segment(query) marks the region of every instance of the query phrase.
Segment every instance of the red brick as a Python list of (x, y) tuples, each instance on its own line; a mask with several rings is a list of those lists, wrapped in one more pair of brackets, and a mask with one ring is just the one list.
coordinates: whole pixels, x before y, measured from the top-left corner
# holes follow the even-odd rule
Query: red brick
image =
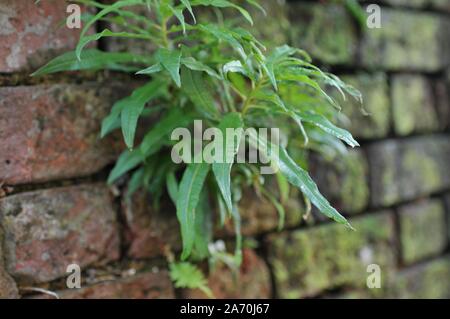
[[(243, 299), (250, 299), (271, 298), (271, 287), (269, 271), (267, 266), (263, 260), (253, 251), (246, 248), (243, 252), (243, 261), (239, 273), (235, 273), (226, 266), (222, 264), (217, 266), (210, 274), (208, 278), (208, 286), (212, 291), (215, 298), (222, 299), (236, 298)], [(183, 297), (191, 299), (208, 298), (205, 294), (199, 290), (183, 290)]]
[(100, 264), (117, 259), (119, 255), (119, 243), (117, 221), (108, 189), (101, 184), (86, 185), (65, 187), (19, 194), (0, 199), (0, 221), (5, 233), (5, 262), (7, 271), (17, 280), (21, 282), (46, 282), (64, 276), (68, 265), (74, 263), (82, 267)]
[(8, 184), (15, 184), (46, 181), (61, 178), (77, 177), (94, 173), (101, 169), (114, 160), (122, 147), (120, 137), (100, 139), (99, 135), (101, 119), (108, 113), (112, 103), (125, 93), (120, 87), (89, 83), (81, 85), (25, 86), (0, 88), (0, 180)]
[(36, 5), (35, 1), (25, 0), (2, 0), (0, 4), (0, 72), (12, 72), (35, 69), (54, 57), (75, 47), (79, 37), (80, 29), (68, 29), (64, 22), (68, 15), (66, 12), (67, 2), (59, 0), (48, 0), (42, 1)]
[(3, 257), (4, 256), (2, 244), (3, 242), (3, 236), (1, 228), (0, 229), (0, 299), (7, 298), (14, 298), (18, 297), (18, 290), (16, 285), (14, 281), (4, 268), (4, 264)]
[(127, 252), (128, 256), (135, 258), (148, 258), (163, 254), (164, 246), (168, 245), (175, 250), (180, 249), (181, 245), (181, 241), (178, 221), (177, 221), (175, 208), (163, 202), (159, 210), (153, 209), (151, 198), (147, 192), (143, 191), (138, 191), (133, 197), (131, 201), (124, 199), (122, 206), (124, 214), (125, 225), (125, 239), (128, 247)]
[[(132, 277), (99, 283), (78, 289), (66, 290), (57, 292), (59, 298), (62, 299), (164, 299), (175, 298), (173, 288), (167, 271), (164, 270), (156, 272), (150, 272), (136, 275)], [(48, 298), (50, 297), (41, 295), (36, 298)]]
[(6, 272), (4, 269), (0, 268), (0, 299), (3, 299), (10, 298), (10, 299), (19, 297), (18, 296), (18, 292), (17, 287), (15, 283), (10, 276)]

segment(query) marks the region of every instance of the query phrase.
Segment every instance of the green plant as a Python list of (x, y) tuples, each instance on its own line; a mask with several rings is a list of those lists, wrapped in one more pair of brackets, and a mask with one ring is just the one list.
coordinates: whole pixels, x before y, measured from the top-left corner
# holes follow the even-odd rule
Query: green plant
[[(306, 170), (305, 154), (308, 150), (319, 151), (326, 155), (343, 152), (342, 141), (353, 147), (358, 145), (350, 133), (331, 123), (339, 114), (340, 106), (327, 92), (326, 87), (334, 87), (341, 93), (361, 99), (360, 92), (344, 83), (336, 76), (325, 72), (313, 65), (307, 53), (287, 45), (268, 49), (246, 29), (242, 28), (240, 19), (225, 19), (208, 14), (211, 8), (217, 12), (236, 10), (250, 26), (254, 21), (244, 5), (264, 10), (255, 0), (242, 1), (243, 7), (226, 0), (122, 0), (109, 4), (86, 0), (76, 2), (98, 9), (97, 14), (85, 15), (85, 24), (76, 50), (59, 56), (34, 73), (34, 76), (63, 71), (90, 70), (105, 69), (136, 74), (137, 78), (146, 80), (145, 84), (139, 87), (129, 96), (115, 103), (102, 124), (101, 137), (121, 127), (127, 149), (122, 153), (110, 175), (108, 182), (112, 183), (125, 174), (131, 174), (127, 196), (142, 187), (151, 192), (157, 204), (165, 186), (176, 207), (183, 241), (182, 259), (200, 260), (209, 256), (208, 245), (212, 238), (211, 211), (217, 211), (221, 225), (228, 218), (233, 218), (237, 237), (235, 262), (240, 263), (241, 253), (240, 216), (237, 208), (243, 188), (252, 186), (275, 205), (280, 214), (280, 226), (284, 218), (284, 203), (290, 192), (289, 185), (297, 187), (304, 195), (306, 206), (313, 204), (324, 214), (337, 222), (351, 227), (344, 217), (337, 212), (321, 194)], [(226, 128), (269, 127), (281, 127), (286, 141), (279, 146), (279, 153), (269, 152), (270, 159), (279, 169), (276, 178), (279, 188), (279, 196), (271, 193), (265, 184), (266, 177), (261, 175), (256, 164), (242, 164), (217, 162), (181, 165), (174, 163), (169, 156), (174, 143), (170, 138), (171, 131), (179, 127), (190, 127), (194, 119), (202, 119), (208, 126), (217, 127), (224, 132)], [(89, 43), (106, 37), (135, 39), (150, 43), (156, 48), (147, 54), (128, 52), (109, 52), (85, 48)], [(139, 118), (157, 114), (158, 120), (146, 133), (139, 145), (135, 146), (135, 136)], [(252, 147), (265, 151), (272, 149), (272, 143), (260, 136), (250, 134), (246, 137)], [(183, 263), (174, 268), (174, 279), (181, 282), (189, 267)], [(114, 27), (93, 34), (88, 31), (99, 21), (104, 21)]]

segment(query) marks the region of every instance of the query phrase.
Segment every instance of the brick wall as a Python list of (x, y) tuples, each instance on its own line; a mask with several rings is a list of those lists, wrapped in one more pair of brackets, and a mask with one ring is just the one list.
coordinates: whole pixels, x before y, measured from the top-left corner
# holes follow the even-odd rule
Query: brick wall
[[(277, 212), (268, 204), (249, 192), (241, 206), (244, 236), (253, 239), (253, 248), (244, 249), (244, 260), (238, 280), (226, 267), (219, 267), (209, 274), (210, 286), (217, 297), (277, 297), (288, 298), (311, 297), (421, 297), (450, 298), (450, 246), (450, 116), (449, 93), (450, 2), (446, 0), (385, 0), (376, 2), (382, 4), (382, 28), (361, 31), (351, 14), (330, 2), (292, 1), (284, 5), (274, 1), (266, 1), (271, 19), (265, 19), (258, 30), (281, 43), (289, 41), (311, 52), (317, 62), (359, 88), (365, 97), (365, 108), (372, 116), (362, 116), (357, 104), (346, 103), (343, 112), (352, 122), (342, 121), (361, 142), (362, 147), (334, 166), (320, 159), (311, 158), (312, 172), (322, 190), (337, 208), (349, 217), (357, 232), (352, 232), (315, 214), (305, 223), (301, 217), (303, 210), (299, 194), (289, 201), (287, 229), (277, 232)], [(121, 148), (120, 135), (101, 140), (98, 136), (100, 119), (107, 113), (112, 102), (129, 92), (118, 74), (84, 72), (31, 79), (29, 73), (51, 57), (74, 47), (79, 33), (58, 27), (65, 16), (65, 3), (61, 1), (42, 1), (38, 6), (27, 0), (0, 0), (0, 297), (47, 297), (32, 291), (36, 287), (55, 291), (63, 298), (139, 298), (202, 297), (199, 291), (176, 291), (169, 279), (163, 252), (166, 243), (176, 250), (181, 247), (174, 207), (163, 202), (159, 211), (152, 211), (148, 194), (137, 193), (131, 202), (125, 201), (117, 188), (108, 188), (105, 182), (108, 171)], [(66, 267), (73, 262), (83, 268), (83, 288), (78, 291), (65, 289)], [(377, 263), (382, 269), (382, 289), (366, 288), (367, 265)], [(218, 232), (218, 237), (230, 238), (231, 229)], [(117, 47), (115, 43), (105, 43), (107, 48)]]

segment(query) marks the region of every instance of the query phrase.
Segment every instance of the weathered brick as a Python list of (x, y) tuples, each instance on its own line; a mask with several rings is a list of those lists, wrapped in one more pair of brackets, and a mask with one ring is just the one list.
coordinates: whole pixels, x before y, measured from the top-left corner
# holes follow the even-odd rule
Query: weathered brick
[[(243, 262), (238, 273), (234, 273), (228, 266), (222, 264), (217, 266), (208, 277), (208, 285), (212, 292), (215, 298), (222, 299), (249, 299), (270, 298), (271, 294), (271, 288), (269, 271), (264, 261), (253, 251), (246, 248), (243, 252)], [(199, 290), (183, 290), (182, 294), (184, 298), (193, 299), (206, 298), (207, 296)]]
[[(367, 266), (374, 263), (379, 265), (383, 271), (382, 282), (384, 283), (389, 280), (390, 273), (395, 264), (394, 253), (392, 247), (394, 239), (394, 227), (390, 212), (381, 212), (374, 216), (360, 217), (351, 220), (352, 225), (358, 230), (353, 232), (341, 225), (333, 223), (314, 228), (287, 233), (283, 233), (269, 236), (267, 241), (269, 261), (274, 271), (275, 283), (280, 298), (296, 298), (315, 295), (327, 289), (337, 288), (342, 286), (366, 289)], [(372, 293), (379, 293), (382, 291), (378, 290)]]
[(408, 135), (412, 133), (421, 133), (439, 130), (439, 121), (433, 103), (432, 87), (430, 81), (421, 76), (407, 75), (396, 75), (392, 77), (392, 99), (394, 126), (395, 132), (400, 135)]
[[(108, 38), (103, 39), (106, 51), (119, 52), (131, 52), (136, 54), (145, 55), (153, 54), (157, 50), (157, 45), (151, 41), (146, 40), (142, 39), (134, 39), (122, 37), (112, 37)], [(154, 10), (148, 10), (147, 6), (136, 6), (132, 7), (124, 7), (128, 10), (138, 15), (142, 16), (146, 18), (150, 21), (155, 21), (157, 18)], [(129, 31), (129, 28), (116, 24), (108, 23), (107, 28), (115, 32), (125, 32)], [(142, 22), (137, 24), (140, 28), (144, 29), (148, 29), (148, 24)], [(116, 0), (107, 0), (106, 3), (114, 3)], [(133, 23), (137, 23), (134, 20)], [(178, 23), (178, 20), (175, 21)]]
[(375, 143), (369, 146), (368, 151), (368, 155), (371, 173), (370, 183), (371, 187), (371, 197), (372, 205), (378, 207), (391, 205), (402, 201), (409, 200), (450, 187), (450, 175), (448, 171), (448, 165), (450, 158), (450, 137), (443, 135), (433, 135), (398, 141), (394, 140), (388, 140)]
[(279, 45), (283, 45), (289, 42), (289, 32), (291, 25), (288, 16), (288, 10), (291, 8), (284, 1), (260, 0), (259, 3), (266, 11), (268, 15), (265, 15), (259, 10), (253, 7), (248, 8), (254, 21), (254, 26), (252, 27), (252, 31), (258, 39), (264, 39), (264, 43), (270, 43), (271, 46)]
[(406, 298), (411, 299), (415, 298), (422, 299), (446, 299), (450, 298), (450, 283), (448, 279), (450, 276), (450, 256), (446, 255), (439, 259), (407, 269), (396, 274), (390, 288), (389, 287), (391, 297), (398, 298)]
[(16, 284), (9, 274), (5, 271), (3, 245), (4, 241), (2, 229), (0, 226), (0, 299), (11, 298), (18, 298), (18, 290)]
[[(124, 278), (119, 278), (115, 280), (101, 282), (77, 289), (71, 289), (60, 291), (55, 291), (60, 299), (164, 299), (175, 298), (172, 284), (166, 270), (158, 270), (154, 272), (147, 272)], [(38, 298), (49, 299), (53, 297), (46, 295), (37, 295), (32, 298)]]
[(355, 213), (363, 211), (367, 206), (369, 201), (368, 170), (367, 160), (363, 152), (351, 150), (346, 156), (342, 157), (340, 161), (331, 163), (319, 158), (314, 160), (311, 166), (311, 175), (318, 185), (320, 190), (336, 209), (342, 212), (349, 213)]
[(12, 72), (35, 69), (43, 64), (53, 57), (74, 48), (77, 42), (80, 33), (80, 29), (70, 29), (60, 24), (65, 21), (67, 16), (66, 9), (68, 2), (59, 0), (43, 1), (37, 4), (33, 1), (19, 0), (2, 0), (0, 4), (0, 34), (1, 38), (0, 47), (0, 72)]
[[(385, 3), (390, 4), (394, 6), (401, 6), (417, 8), (429, 8), (441, 10), (446, 11), (450, 11), (450, 2), (447, 1), (449, 0), (384, 0)], [(379, 1), (375, 1), (373, 2), (377, 2)]]
[(450, 98), (449, 87), (443, 78), (435, 81), (434, 85), (435, 99), (435, 103), (439, 124), (439, 129), (444, 130), (450, 128)]
[(421, 13), (404, 12), (400, 10), (384, 8), (382, 8), (381, 15), (381, 28), (376, 29), (365, 29), (361, 50), (362, 54), (362, 64), (367, 67), (380, 68), (395, 70), (413, 70), (436, 71), (446, 66), (448, 62), (448, 58), (445, 52), (448, 41), (448, 22), (438, 15)]
[(46, 282), (64, 276), (68, 265), (74, 263), (82, 267), (89, 265), (94, 265), (117, 259), (119, 255), (119, 243), (117, 222), (108, 188), (100, 184), (89, 184), (23, 193), (7, 197), (0, 200), (0, 221), (5, 233), (5, 263), (7, 271), (16, 279), (22, 282)]
[(61, 178), (66, 178), (91, 174), (98, 171), (114, 160), (122, 147), (121, 138), (111, 136), (105, 139), (100, 139), (99, 135), (101, 119), (108, 113), (113, 101), (124, 95), (124, 90), (119, 86), (108, 86), (93, 83), (80, 85), (26, 86), (0, 88), (0, 156), (0, 179), (8, 184), (15, 184), (46, 181)]
[(350, 64), (354, 61), (357, 43), (356, 31), (352, 19), (343, 6), (337, 5), (328, 5), (305, 3), (290, 3), (288, 9), (290, 18), (292, 25), (292, 41), (294, 45), (308, 51), (313, 57), (330, 64)]
[[(386, 75), (382, 73), (377, 73), (373, 75), (361, 73), (356, 75), (342, 76), (342, 80), (358, 89), (362, 94), (364, 100), (362, 105), (353, 98), (349, 98), (345, 101), (340, 102), (343, 109), (343, 113), (348, 117), (349, 121), (342, 122), (341, 126), (349, 130), (356, 138), (360, 137), (366, 139), (385, 137), (389, 133), (390, 123), (390, 105), (387, 81)], [(363, 108), (368, 114), (368, 115), (361, 109)]]
[(181, 248), (181, 241), (179, 228), (179, 224), (177, 220), (175, 207), (164, 202), (161, 203), (159, 210), (152, 208), (151, 196), (145, 191), (137, 191), (130, 200), (124, 199), (122, 203), (125, 225), (125, 240), (127, 247), (127, 255), (134, 258), (147, 258), (162, 255), (164, 251), (164, 248), (167, 244), (172, 249), (177, 250)]
[(10, 298), (8, 299), (18, 298), (18, 291), (17, 287), (15, 283), (8, 273), (0, 266), (0, 299), (5, 299)]
[(444, 199), (447, 215), (447, 229), (448, 241), (448, 245), (450, 248), (450, 193), (444, 197)]
[(439, 200), (429, 200), (403, 206), (399, 208), (399, 215), (401, 234), (400, 233), (402, 252), (402, 257), (404, 262), (408, 264), (418, 261), (426, 257), (437, 255), (445, 250), (447, 246), (447, 231), (445, 213), (443, 203)]

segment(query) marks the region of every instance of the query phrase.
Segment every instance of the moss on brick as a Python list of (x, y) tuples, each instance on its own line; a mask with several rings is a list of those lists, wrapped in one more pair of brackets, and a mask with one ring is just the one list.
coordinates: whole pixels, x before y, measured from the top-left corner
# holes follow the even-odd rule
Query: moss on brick
[(450, 298), (450, 283), (448, 279), (450, 276), (450, 256), (444, 256), (444, 257), (400, 272), (395, 276), (394, 280), (389, 289), (389, 293), (390, 297), (399, 298), (436, 298), (443, 299)]
[[(393, 233), (393, 226), (391, 217), (388, 212), (379, 215), (355, 219), (351, 221), (357, 231), (353, 232), (339, 224), (330, 224), (307, 230), (270, 236), (268, 240), (269, 244), (269, 260), (273, 267), (275, 280), (281, 298), (296, 298), (316, 295), (325, 290), (342, 286), (352, 286), (362, 288), (366, 287), (367, 265), (374, 263), (381, 265), (384, 274), (382, 281), (388, 280), (388, 274), (394, 265), (394, 253), (392, 249)], [(382, 291), (370, 291), (376, 294)]]
[(348, 129), (356, 137), (361, 137), (366, 139), (383, 137), (387, 135), (389, 131), (390, 119), (390, 105), (388, 93), (388, 88), (386, 75), (382, 73), (377, 73), (373, 75), (362, 73), (352, 76), (343, 76), (342, 79), (359, 90), (362, 94), (364, 100), (362, 105), (357, 101), (351, 98), (341, 102), (343, 109), (343, 113), (348, 117), (350, 121), (344, 121), (341, 125)]
[(298, 3), (290, 5), (289, 14), (292, 25), (292, 41), (295, 46), (305, 49), (314, 57), (326, 63), (333, 64), (350, 64), (354, 59), (357, 42), (356, 31), (352, 19), (343, 6), (337, 5), (305, 4)]
[(445, 54), (442, 53), (448, 30), (444, 27), (446, 22), (437, 15), (405, 12), (386, 8), (382, 8), (381, 17), (381, 21), (382, 27), (378, 29), (366, 29), (364, 34), (361, 51), (362, 53), (362, 64), (369, 67), (391, 69), (396, 70), (400, 69), (417, 70), (435, 71), (445, 66), (446, 60)]
[(445, 212), (442, 202), (438, 200), (431, 200), (423, 202), (411, 204), (400, 208), (399, 213), (401, 232), (400, 239), (401, 237), (402, 257), (405, 263), (409, 264), (430, 256), (439, 254), (447, 247), (447, 233), (445, 221)]
[(392, 80), (392, 100), (394, 124), (395, 132), (400, 135), (407, 135), (413, 133), (421, 133), (439, 130), (439, 122), (433, 104), (431, 83), (421, 76), (405, 75), (395, 75)]

